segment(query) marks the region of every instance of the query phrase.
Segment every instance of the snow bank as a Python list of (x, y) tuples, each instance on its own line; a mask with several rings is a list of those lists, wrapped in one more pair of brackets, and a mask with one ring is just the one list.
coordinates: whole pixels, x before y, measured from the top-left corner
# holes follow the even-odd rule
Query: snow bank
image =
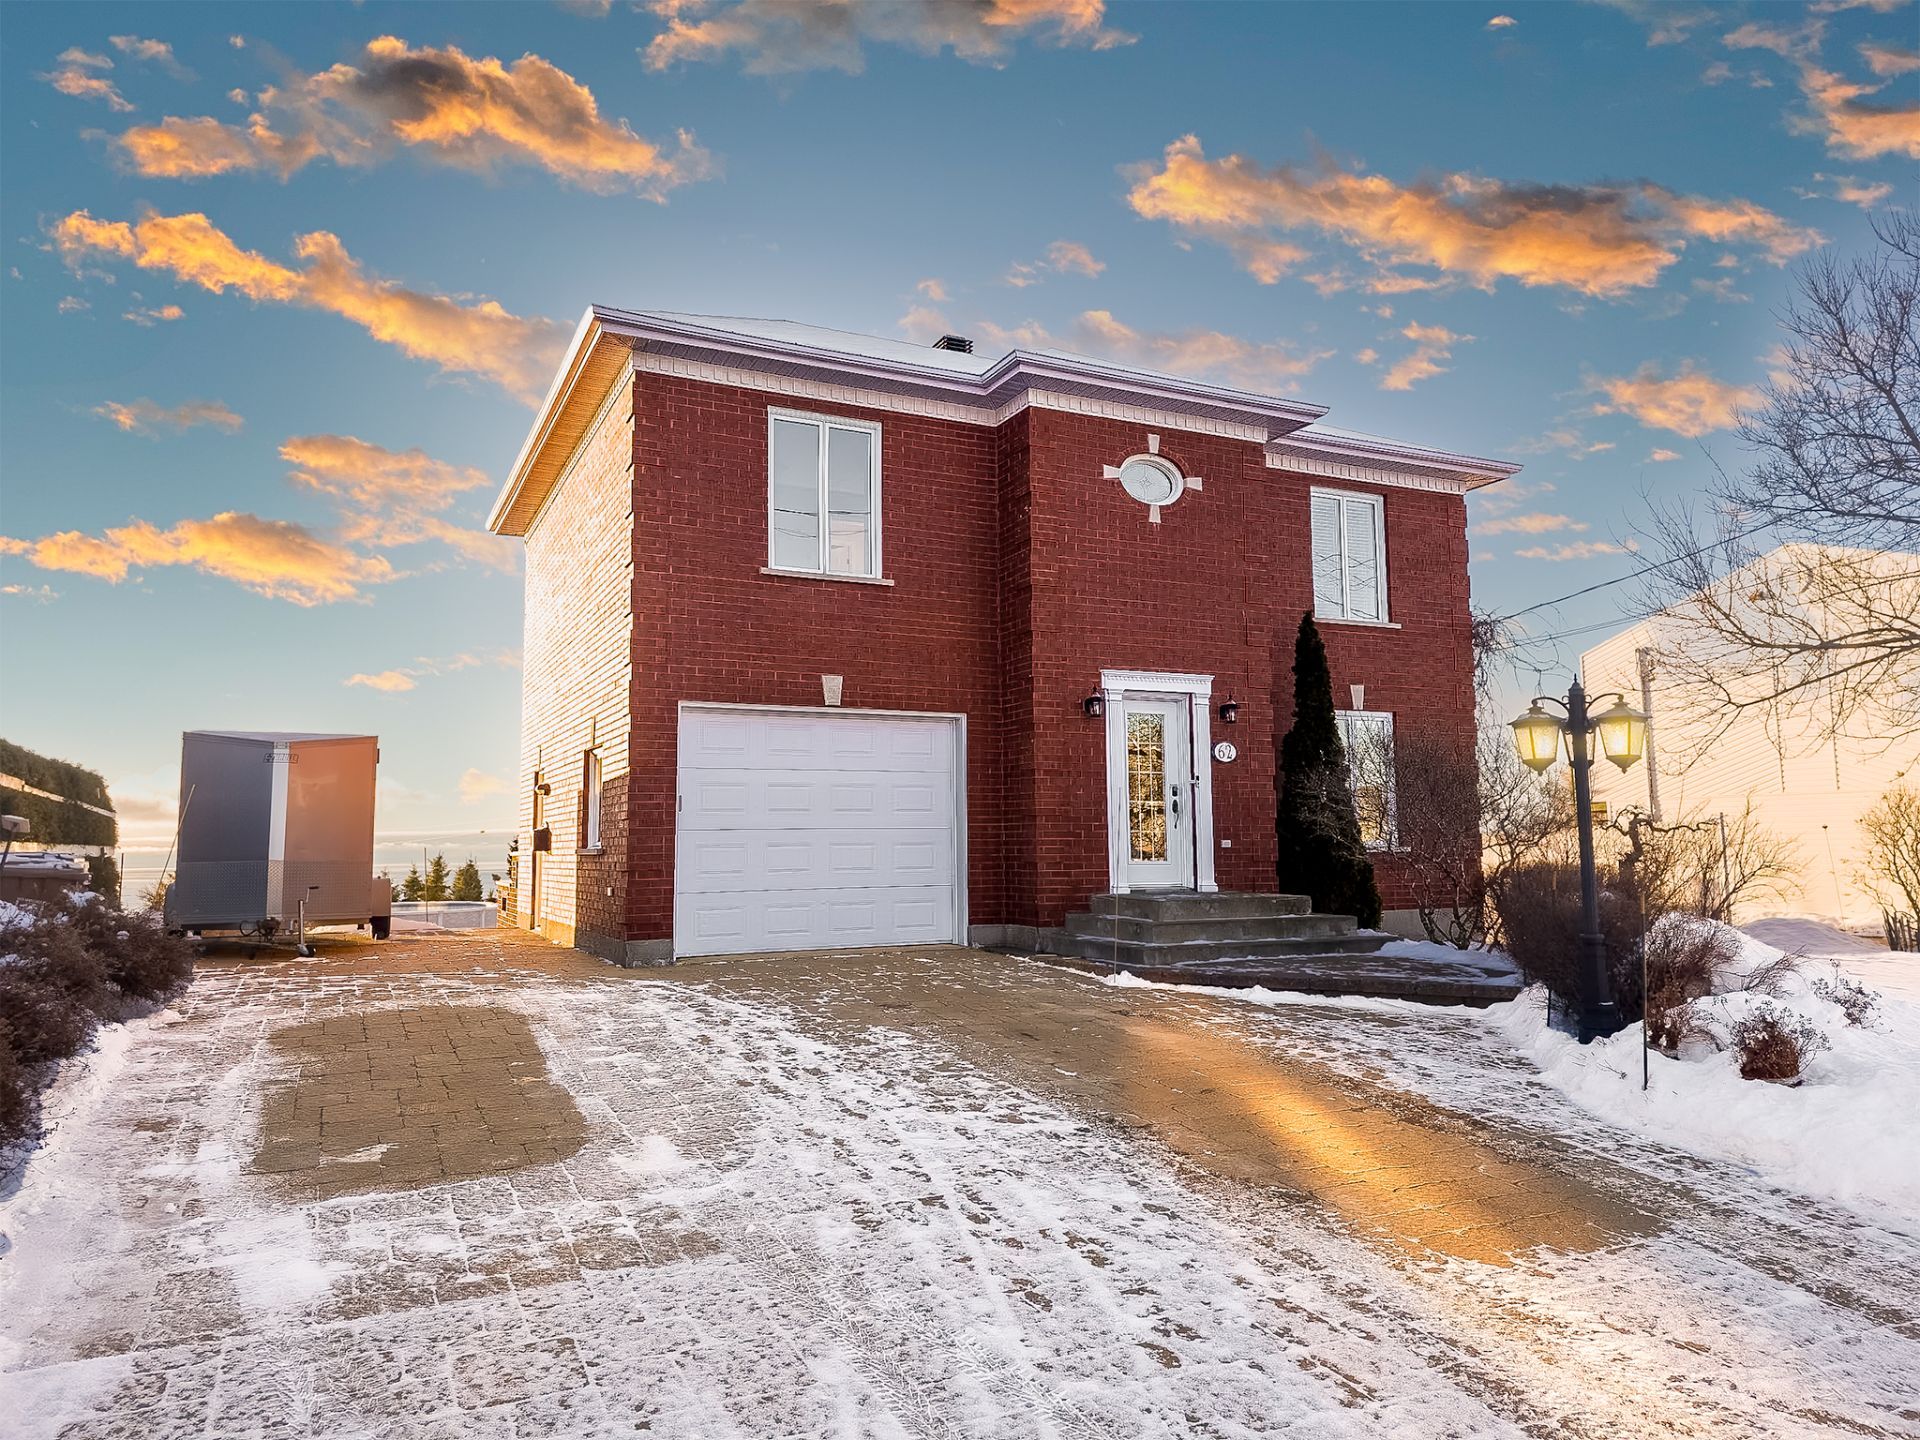
[[(1583, 1107), (1623, 1128), (1704, 1156), (1742, 1164), (1783, 1185), (1920, 1228), (1920, 1003), (1885, 994), (1867, 1026), (1850, 1026), (1840, 1008), (1814, 992), (1813, 981), (1834, 979), (1841, 969), (1830, 959), (1809, 959), (1770, 996), (1745, 991), (1716, 995), (1695, 1003), (1700, 1022), (1722, 1042), (1738, 1019), (1767, 1003), (1810, 1019), (1832, 1044), (1810, 1061), (1797, 1088), (1741, 1079), (1735, 1054), (1704, 1040), (1689, 1043), (1678, 1058), (1649, 1054), (1650, 1086), (1642, 1091), (1642, 1028), (1638, 1024), (1586, 1047), (1547, 1025), (1544, 988), (1533, 987), (1516, 1000), (1483, 1011), (1487, 1020), (1533, 1060), (1549, 1084)], [(1730, 930), (1739, 942), (1738, 976), (1780, 957), (1780, 950)]]

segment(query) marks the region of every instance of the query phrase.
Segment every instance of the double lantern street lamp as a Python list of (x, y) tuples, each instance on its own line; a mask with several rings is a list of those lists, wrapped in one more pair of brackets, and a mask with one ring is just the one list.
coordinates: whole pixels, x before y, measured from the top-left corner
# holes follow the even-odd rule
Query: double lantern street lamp
[[(1619, 1010), (1613, 998), (1600, 922), (1593, 836), (1590, 773), (1592, 762), (1591, 737), (1597, 734), (1603, 754), (1624, 772), (1640, 760), (1645, 750), (1648, 716), (1630, 705), (1620, 693), (1598, 698), (1614, 701), (1608, 708), (1592, 714), (1584, 687), (1575, 678), (1564, 701), (1535, 696), (1527, 712), (1511, 723), (1520, 760), (1536, 773), (1545, 773), (1557, 760), (1563, 735), (1573, 778), (1578, 830), (1582, 912), (1579, 957), (1584, 989), (1578, 1022), (1581, 1043), (1621, 1029)], [(1543, 708), (1550, 704), (1565, 711), (1564, 719)]]

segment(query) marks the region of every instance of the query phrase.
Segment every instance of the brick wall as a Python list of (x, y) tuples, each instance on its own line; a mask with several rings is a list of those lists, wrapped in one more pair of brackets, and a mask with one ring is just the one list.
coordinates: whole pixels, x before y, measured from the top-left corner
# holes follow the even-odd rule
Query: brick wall
[[(628, 755), (632, 643), (631, 384), (618, 383), (526, 537), (521, 766), (519, 781), (520, 884), (516, 898), (519, 922), (558, 940), (619, 959), (624, 952), (630, 785)], [(582, 851), (584, 757), (590, 745), (601, 756), (602, 848), (598, 855)], [(537, 771), (552, 788), (541, 804), (543, 822), (552, 829), (552, 851), (536, 856), (532, 849)]]
[[(964, 713), (968, 720), (969, 895), (974, 923), (992, 923), (1001, 917), (1004, 868), (1000, 826), (995, 464), (998, 443), (992, 428), (822, 403), (666, 375), (640, 374), (636, 384), (634, 567), (633, 884), (626, 933), (639, 941), (671, 936), (677, 709), (682, 700), (819, 706), (822, 674), (842, 674), (847, 707)], [(767, 410), (771, 407), (874, 421), (881, 429), (883, 557), (888, 586), (761, 574), (767, 562)]]
[[(1303, 529), (1286, 524), (1288, 508), (1257, 444), (1049, 410), (1030, 410), (1033, 667), (1031, 718), (1035, 751), (1035, 880), (1031, 909), (1016, 922), (1053, 927), (1108, 886), (1104, 722), (1085, 717), (1079, 702), (1097, 687), (1104, 667), (1213, 674), (1216, 706), (1230, 694), (1241, 702), (1241, 720), (1230, 732), (1241, 758), (1227, 766), (1205, 759), (1213, 773), (1217, 881), (1222, 889), (1273, 889), (1273, 709), (1269, 699), (1272, 616), (1301, 607), (1307, 583)], [(1162, 510), (1160, 524), (1101, 469), (1148, 449), (1149, 432), (1160, 435), (1160, 452), (1204, 484)]]
[[(1104, 726), (1080, 712), (1103, 667), (1212, 673), (1214, 701), (1239, 700), (1240, 724), (1213, 733), (1236, 742), (1239, 760), (1213, 768), (1216, 874), (1222, 889), (1273, 890), (1276, 728), (1290, 720), (1294, 628), (1310, 602), (1308, 477), (1268, 468), (1257, 443), (1155, 427), (1164, 453), (1205, 483), (1164, 510), (1159, 526), (1101, 468), (1147, 448), (1147, 425), (1033, 407), (994, 427), (855, 408), (675, 376), (642, 374), (630, 382), (529, 537), (524, 793), (538, 748), (547, 754), (556, 852), (543, 866), (542, 921), (548, 932), (656, 943), (671, 936), (678, 703), (689, 700), (819, 706), (821, 674), (845, 676), (845, 706), (958, 713), (968, 716), (969, 892), (972, 924), (1053, 926), (1107, 886)], [(1324, 625), (1338, 701), (1363, 683), (1368, 709), (1394, 711), (1399, 727), (1436, 724), (1471, 740), (1473, 718), (1466, 585), (1465, 506), (1458, 495), (1339, 482), (1337, 487), (1385, 495), (1392, 615), (1399, 628)], [(880, 425), (886, 586), (765, 575), (768, 407), (862, 419)], [(609, 785), (607, 854), (589, 864), (571, 853), (586, 716), (598, 714)], [(1389, 909), (1410, 902), (1392, 856), (1376, 861)], [(631, 734), (608, 727), (630, 708)]]

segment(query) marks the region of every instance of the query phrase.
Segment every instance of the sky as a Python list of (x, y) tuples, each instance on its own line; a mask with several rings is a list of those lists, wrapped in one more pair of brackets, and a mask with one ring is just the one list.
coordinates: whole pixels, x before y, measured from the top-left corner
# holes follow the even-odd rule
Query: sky
[[(482, 525), (565, 338), (587, 303), (783, 318), (921, 341), (955, 329), (987, 347), (1048, 344), (1326, 404), (1329, 424), (1525, 464), (1469, 505), (1474, 602), (1504, 614), (1631, 572), (1650, 504), (1683, 501), (1744, 455), (1730, 425), (1768, 377), (1795, 266), (1825, 246), (1864, 250), (1874, 207), (1915, 201), (1920, 142), (1920, 19), (1911, 0), (1708, 6), (1632, 3), (1184, 5), (1018, 0), (923, 5), (829, 0), (545, 4), (5, 5), (0, 20), (0, 734), (107, 775), (129, 847), (165, 844), (177, 793), (179, 732), (189, 728), (308, 728), (382, 736), (380, 831), (390, 845), (446, 839), (493, 854), (510, 828), (518, 727), (519, 555)], [(1632, 603), (1630, 583), (1531, 613), (1548, 682)]]

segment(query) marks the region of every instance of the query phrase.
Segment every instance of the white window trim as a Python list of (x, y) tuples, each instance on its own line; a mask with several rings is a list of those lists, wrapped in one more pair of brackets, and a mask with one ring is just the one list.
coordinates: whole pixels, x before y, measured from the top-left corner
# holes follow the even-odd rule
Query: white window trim
[(603, 760), (597, 748), (590, 748), (583, 752), (581, 774), (582, 794), (581, 832), (579, 849), (584, 853), (600, 853), (603, 848), (603, 819), (600, 787), (604, 780)]
[[(767, 563), (763, 573), (780, 575), (892, 583), (884, 580), (882, 541), (882, 431), (880, 423), (769, 406), (767, 423), (768, 455), (766, 478)], [(818, 491), (819, 566), (811, 569), (777, 564), (774, 551), (772, 450), (775, 423), (781, 421), (813, 425), (820, 428)], [(828, 508), (829, 440), (826, 431), (831, 428), (865, 432), (871, 437), (871, 469), (872, 491), (870, 568), (860, 572), (836, 572), (828, 568), (830, 545), (830, 513)]]
[[(1309, 540), (1309, 573), (1312, 569), (1313, 528), (1311, 521), (1312, 498), (1325, 497), (1336, 500), (1341, 586), (1341, 611), (1337, 614), (1320, 614), (1316, 593), (1315, 618), (1351, 624), (1392, 626), (1388, 583), (1386, 531), (1384, 497), (1376, 494), (1316, 486), (1310, 489)], [(1346, 501), (1357, 501), (1370, 505), (1375, 511), (1375, 558), (1380, 614), (1377, 619), (1352, 616), (1348, 589), (1349, 573)]]
[[(1394, 740), (1395, 720), (1393, 712), (1360, 710), (1336, 710), (1336, 720), (1340, 727), (1343, 747), (1346, 751), (1350, 789), (1357, 785), (1356, 763), (1349, 722), (1354, 720), (1384, 722), (1390, 751)], [(1399, 849), (1397, 827), (1397, 787), (1393, 771), (1390, 767), (1385, 778), (1386, 794), (1386, 836), (1380, 839), (1365, 841), (1366, 849), (1375, 852), (1392, 852)]]

